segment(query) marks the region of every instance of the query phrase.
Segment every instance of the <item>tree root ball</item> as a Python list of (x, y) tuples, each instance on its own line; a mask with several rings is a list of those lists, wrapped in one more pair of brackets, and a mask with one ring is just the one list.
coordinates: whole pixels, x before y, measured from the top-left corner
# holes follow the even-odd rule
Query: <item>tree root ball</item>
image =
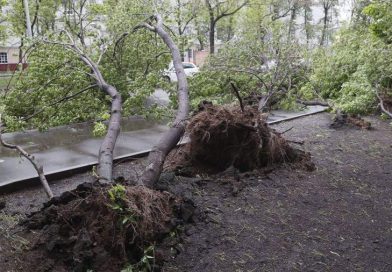
[(248, 171), (275, 163), (288, 162), (292, 162), (309, 157), (309, 154), (291, 147), (284, 138), (280, 134), (269, 127), (266, 121), (266, 115), (260, 113), (256, 110), (252, 108), (246, 108), (243, 113), (238, 107), (222, 106), (215, 106), (210, 104), (204, 106), (202, 110), (195, 114), (187, 127), (187, 132), (190, 138), (189, 149), (189, 156), (192, 164), (201, 165), (221, 171), (231, 166), (233, 166), (241, 171)]
[(338, 111), (333, 119), (331, 124), (330, 127), (334, 129), (337, 129), (345, 127), (354, 127), (354, 128), (370, 130), (372, 127), (371, 128), (371, 123), (365, 120), (359, 116), (357, 115), (349, 114), (339, 111)]
[[(33, 247), (25, 253), (24, 259), (33, 260), (29, 265), (29, 271), (86, 271), (90, 269), (94, 271), (119, 271), (124, 268), (126, 264), (137, 264), (145, 254), (145, 250), (167, 236), (181, 220), (180, 215), (181, 200), (166, 192), (158, 192), (141, 186), (125, 187), (120, 185), (112, 186), (94, 185), (87, 183), (79, 186), (76, 190), (64, 193), (59, 197), (54, 198), (41, 210), (31, 215), (24, 224), (28, 229), (33, 230), (39, 234), (37, 240), (32, 242)], [(160, 265), (164, 260), (160, 260), (155, 256), (154, 265)]]

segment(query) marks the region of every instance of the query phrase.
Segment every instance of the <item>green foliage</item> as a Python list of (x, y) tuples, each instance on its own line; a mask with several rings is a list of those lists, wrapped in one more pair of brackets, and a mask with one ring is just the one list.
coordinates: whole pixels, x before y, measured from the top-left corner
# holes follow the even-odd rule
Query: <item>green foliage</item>
[(368, 16), (372, 19), (370, 26), (370, 29), (373, 34), (387, 43), (392, 43), (392, 6), (390, 0), (377, 0), (363, 9), (363, 13)]
[[(236, 100), (229, 82), (234, 82), (241, 91), (241, 96), (244, 97), (254, 94), (259, 94), (276, 93), (276, 99), (279, 100), (289, 92), (293, 93), (301, 88), (303, 84), (305, 76), (307, 72), (307, 68), (303, 61), (306, 57), (299, 44), (291, 41), (289, 42), (285, 40), (286, 36), (285, 25), (275, 22), (268, 26), (271, 27), (262, 31), (253, 31), (254, 28), (244, 29), (242, 33), (241, 39), (234, 39), (226, 44), (217, 54), (211, 57), (200, 73), (191, 80), (190, 85), (191, 100), (193, 108), (201, 100), (205, 100), (207, 96), (209, 100), (215, 100), (219, 103), (227, 102)], [(290, 107), (294, 107), (293, 103)], [(269, 37), (266, 37), (268, 32)]]
[[(373, 111), (378, 102), (375, 95), (376, 87), (390, 88), (390, 75), (392, 75), (392, 66), (389, 60), (392, 56), (391, 46), (386, 44), (372, 36), (366, 27), (361, 27), (357, 26), (341, 30), (336, 37), (335, 42), (331, 48), (319, 51), (314, 57), (313, 71), (310, 79), (310, 83), (321, 96), (326, 99), (331, 99), (335, 102), (336, 106), (350, 113), (364, 114)], [(306, 93), (308, 89), (302, 90)]]
[(190, 79), (189, 80), (189, 90), (190, 94), (191, 108), (196, 109), (199, 103), (204, 100), (208, 100), (216, 104), (221, 104), (233, 101), (234, 97), (230, 85), (229, 86), (230, 81), (236, 82), (237, 85), (242, 89), (246, 89), (246, 86), (242, 85), (246, 80), (246, 76), (235, 74), (230, 74), (219, 71), (211, 71), (212, 68), (205, 66), (202, 71)]
[[(44, 129), (54, 126), (86, 121), (97, 121), (94, 131), (96, 135), (101, 135), (104, 131), (100, 121), (108, 119), (107, 112), (110, 105), (110, 99), (97, 87), (78, 93), (95, 82), (89, 75), (90, 71), (86, 65), (80, 61), (78, 55), (62, 46), (36, 43), (28, 56), (29, 68), (21, 75), (14, 87), (0, 102), (5, 105), (4, 120), (8, 131), (33, 128)], [(102, 21), (107, 26), (105, 38), (97, 36), (97, 29), (85, 28), (84, 39), (89, 38), (91, 45), (87, 48), (77, 36), (77, 25), (72, 22), (67, 22), (66, 27), (74, 37), (77, 43), (94, 61), (98, 61), (99, 56), (103, 52), (99, 67), (106, 81), (110, 84), (114, 85), (121, 94), (123, 99), (123, 115), (146, 114), (145, 100), (154, 91), (156, 87), (164, 85), (162, 73), (170, 61), (170, 54), (167, 54), (167, 48), (157, 36), (149, 31), (142, 29), (122, 39), (118, 40), (121, 35), (145, 19), (136, 14), (143, 14), (149, 11), (145, 5), (140, 1), (136, 4), (127, 0), (122, 0), (115, 3), (106, 0), (104, 4), (95, 4), (87, 6), (87, 14), (84, 20), (93, 22), (94, 16), (105, 15), (100, 17)], [(20, 19), (14, 22), (10, 21), (15, 29), (13, 33), (24, 33), (24, 25)], [(12, 12), (17, 19), (16, 14), (23, 13), (22, 1), (14, 1)], [(52, 2), (52, 6), (44, 1), (43, 9), (51, 10), (53, 15), (59, 7), (57, 1)], [(64, 37), (57, 35), (51, 34), (51, 29), (46, 29), (49, 39), (64, 41)], [(151, 111), (154, 116), (162, 116), (162, 108)], [(105, 119), (96, 117), (106, 115)], [(41, 9), (40, 12), (50, 12)], [(45, 16), (48, 21), (50, 16)], [(72, 18), (62, 18), (67, 20)]]
[(365, 75), (354, 74), (347, 82), (343, 83), (339, 96), (336, 102), (337, 107), (348, 113), (363, 114), (368, 113), (373, 110), (373, 107), (375, 103), (375, 98), (374, 91), (371, 85)]
[(278, 104), (277, 108), (284, 110), (290, 111), (293, 110), (300, 110), (301, 106), (296, 102), (296, 96), (291, 94), (288, 94), (288, 95), (278, 102)]
[(105, 135), (107, 131), (107, 128), (105, 124), (101, 122), (95, 122), (94, 124), (93, 131), (93, 133), (92, 131), (94, 137), (101, 137)]
[(148, 272), (153, 271), (155, 256), (155, 247), (152, 245), (144, 249), (142, 258), (141, 258), (139, 262), (135, 264), (126, 266), (127, 267), (120, 271), (123, 272)]
[(115, 185), (109, 190), (108, 191), (109, 198), (113, 203), (117, 203), (125, 200), (126, 194), (126, 189), (124, 186), (120, 185)]
[(108, 45), (107, 54), (104, 55), (102, 61), (102, 68), (103, 74), (107, 81), (114, 85), (122, 95), (123, 101), (123, 115), (142, 114), (146, 114), (145, 99), (152, 94), (157, 86), (165, 85), (163, 78), (163, 71), (167, 68), (170, 61), (170, 55), (166, 46), (157, 35), (145, 29), (141, 29), (121, 39), (119, 39), (123, 33), (128, 32), (149, 16), (138, 14), (154, 14), (153, 10), (140, 1), (135, 2), (127, 0), (112, 1), (106, 1), (102, 9), (107, 18), (106, 22), (108, 31), (113, 42)]
[(99, 116), (106, 112), (106, 100), (102, 92), (94, 88), (90, 89), (78, 94), (82, 90), (91, 85), (91, 79), (87, 76), (88, 70), (73, 52), (68, 51), (59, 46), (53, 45), (37, 44), (29, 55), (29, 68), (25, 72), (21, 74), (13, 89), (4, 97), (3, 102), (5, 106), (5, 122), (7, 129), (11, 131), (16, 129), (33, 128), (45, 129), (49, 127), (90, 120), (94, 120), (95, 116)]
[(383, 113), (381, 113), (380, 118), (381, 120), (386, 121), (390, 118), (387, 114)]
[(136, 221), (136, 217), (134, 213), (131, 209), (127, 207), (126, 202), (126, 189), (124, 186), (120, 185), (114, 185), (108, 192), (108, 194), (110, 202), (108, 205), (115, 211), (119, 214), (121, 226), (125, 226), (130, 224), (134, 224)]

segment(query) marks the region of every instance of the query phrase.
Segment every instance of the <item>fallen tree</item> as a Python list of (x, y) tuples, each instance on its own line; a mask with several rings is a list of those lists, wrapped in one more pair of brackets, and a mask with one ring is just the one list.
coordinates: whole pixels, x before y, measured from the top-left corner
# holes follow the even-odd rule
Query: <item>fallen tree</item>
[(113, 152), (120, 130), (121, 119), (122, 101), (121, 95), (114, 86), (107, 83), (104, 78), (99, 68), (97, 63), (92, 60), (83, 50), (79, 48), (70, 34), (66, 30), (61, 32), (66, 34), (69, 40), (69, 43), (57, 42), (46, 40), (43, 42), (50, 44), (59, 45), (75, 53), (84, 64), (91, 69), (91, 77), (95, 82), (96, 86), (111, 99), (111, 105), (110, 118), (108, 122), (108, 130), (99, 149), (98, 158), (98, 163), (97, 172), (99, 181), (106, 183), (110, 183), (113, 179), (112, 175), (113, 169)]
[(166, 157), (169, 153), (177, 144), (179, 142), (185, 131), (185, 122), (188, 116), (189, 110), (188, 84), (183, 66), (182, 67), (181, 55), (177, 46), (169, 34), (165, 31), (162, 17), (158, 13), (150, 18), (150, 22), (139, 25), (136, 29), (141, 28), (145, 28), (157, 34), (164, 42), (170, 50), (178, 81), (178, 108), (176, 116), (171, 127), (162, 137), (158, 143), (154, 146), (149, 154), (147, 166), (140, 179), (138, 184), (152, 188), (156, 182), (157, 182), (162, 171), (163, 165)]
[(301, 150), (294, 148), (284, 139), (283, 134), (271, 129), (268, 125), (267, 120), (267, 115), (260, 112), (254, 107), (250, 106), (246, 106), (243, 112), (240, 107), (234, 106), (218, 106), (205, 102), (199, 106), (199, 111), (191, 118), (187, 127), (187, 131), (190, 141), (178, 152), (170, 156), (168, 167), (180, 172), (184, 169), (190, 167), (194, 173), (199, 172), (216, 173), (232, 167), (244, 172), (280, 163), (302, 162), (307, 169), (311, 169), (310, 154)]

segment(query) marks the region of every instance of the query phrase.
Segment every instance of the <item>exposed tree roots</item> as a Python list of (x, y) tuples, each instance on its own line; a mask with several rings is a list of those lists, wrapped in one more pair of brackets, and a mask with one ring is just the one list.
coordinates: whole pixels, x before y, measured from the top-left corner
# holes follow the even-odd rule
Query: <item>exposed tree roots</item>
[[(26, 254), (32, 254), (37, 262), (32, 264), (29, 271), (86, 271), (90, 268), (94, 271), (119, 271), (124, 268), (127, 263), (132, 264), (140, 263), (141, 258), (146, 254), (145, 250), (170, 232), (180, 220), (172, 220), (178, 216), (180, 201), (171, 194), (154, 191), (142, 186), (130, 187), (117, 186), (113, 187), (88, 184), (83, 184), (73, 191), (64, 193), (61, 197), (54, 198), (40, 211), (32, 215), (25, 223), (28, 228), (36, 230), (41, 234), (39, 240), (34, 243), (34, 247)], [(153, 266), (157, 266), (162, 260), (155, 258)], [(155, 252), (149, 252), (150, 256)]]
[(277, 163), (288, 162), (292, 162), (304, 160), (309, 161), (310, 157), (308, 153), (302, 151), (291, 147), (285, 139), (280, 134), (269, 127), (266, 121), (266, 116), (260, 113), (255, 108), (247, 107), (243, 113), (239, 107), (218, 106), (214, 106), (205, 102), (203, 107), (199, 107), (199, 112), (191, 119), (187, 129), (187, 133), (190, 138), (190, 143), (179, 152), (180, 159), (182, 164), (189, 162), (191, 165), (212, 171), (222, 171), (232, 166), (242, 171), (249, 171), (258, 168)]
[(336, 129), (347, 126), (352, 127), (363, 129), (371, 129), (371, 123), (367, 121), (356, 115), (347, 114), (342, 112), (338, 111), (333, 120), (330, 126), (332, 128)]

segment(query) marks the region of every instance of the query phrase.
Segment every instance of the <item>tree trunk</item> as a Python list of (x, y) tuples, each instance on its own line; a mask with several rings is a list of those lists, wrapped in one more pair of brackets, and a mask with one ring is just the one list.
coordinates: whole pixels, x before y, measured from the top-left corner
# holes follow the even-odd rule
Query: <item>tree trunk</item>
[(289, 42), (292, 37), (295, 37), (295, 23), (297, 12), (297, 8), (298, 10), (297, 4), (295, 3), (292, 8), (291, 13), (289, 24), (288, 35), (288, 40)]
[(209, 37), (210, 49), (210, 53), (211, 55), (215, 54), (215, 25), (215, 21), (212, 17), (210, 20), (210, 26)]
[(116, 88), (108, 84), (104, 84), (101, 89), (112, 98), (111, 108), (111, 115), (108, 126), (108, 131), (100, 147), (98, 158), (98, 167), (97, 169), (100, 181), (107, 182), (111, 182), (113, 178), (112, 179), (113, 165), (113, 153), (116, 142), (120, 131), (121, 119), (121, 115), (122, 101), (121, 96), (116, 89)]
[(306, 36), (306, 42), (308, 46), (310, 41), (311, 35), (310, 26), (311, 28), (310, 19), (311, 10), (310, 6), (306, 5), (305, 4), (304, 11), (304, 24)]
[(33, 37), (32, 32), (31, 25), (30, 14), (29, 9), (28, 0), (23, 0), (23, 4), (24, 8), (26, 23), (26, 29), (27, 37), (31, 39)]
[(68, 31), (64, 31), (68, 37), (71, 43), (53, 42), (45, 40), (46, 43), (60, 45), (76, 53), (80, 60), (91, 69), (91, 76), (94, 80), (98, 88), (111, 98), (111, 112), (108, 124), (108, 130), (100, 147), (98, 155), (98, 167), (97, 169), (99, 181), (103, 183), (108, 183), (112, 182), (113, 160), (113, 152), (120, 130), (121, 121), (122, 101), (121, 95), (114, 86), (111, 85), (106, 82), (97, 64), (76, 45), (74, 40)]
[(305, 100), (297, 99), (296, 102), (302, 104), (306, 106), (319, 106), (332, 107), (328, 102), (320, 101), (314, 100), (316, 101), (307, 101)]
[(97, 170), (100, 182), (107, 183), (112, 182), (113, 160), (113, 153), (114, 149), (120, 130), (121, 121), (122, 101), (121, 95), (114, 86), (107, 83), (104, 79), (97, 64), (86, 55), (78, 48), (75, 45), (71, 47), (74, 51), (78, 53), (80, 58), (87, 66), (91, 68), (93, 76), (99, 89), (103, 91), (107, 95), (111, 97), (111, 113), (110, 118), (108, 124), (108, 130), (100, 147), (98, 158), (98, 166)]
[(172, 126), (162, 137), (156, 146), (154, 146), (148, 157), (148, 164), (139, 181), (139, 185), (144, 185), (148, 187), (153, 188), (155, 184), (158, 180), (163, 168), (164, 161), (169, 152), (177, 145), (185, 131), (185, 122), (189, 112), (188, 84), (181, 59), (181, 55), (177, 46), (168, 33), (164, 30), (161, 15), (154, 15), (157, 21), (156, 26), (147, 25), (146, 27), (150, 30), (156, 32), (161, 38), (170, 50), (173, 60), (173, 62), (178, 81), (178, 93), (179, 107), (174, 121)]
[(328, 19), (329, 8), (324, 7), (324, 11), (323, 26), (322, 35), (320, 41), (320, 46), (324, 46), (325, 44), (326, 37), (327, 33)]

